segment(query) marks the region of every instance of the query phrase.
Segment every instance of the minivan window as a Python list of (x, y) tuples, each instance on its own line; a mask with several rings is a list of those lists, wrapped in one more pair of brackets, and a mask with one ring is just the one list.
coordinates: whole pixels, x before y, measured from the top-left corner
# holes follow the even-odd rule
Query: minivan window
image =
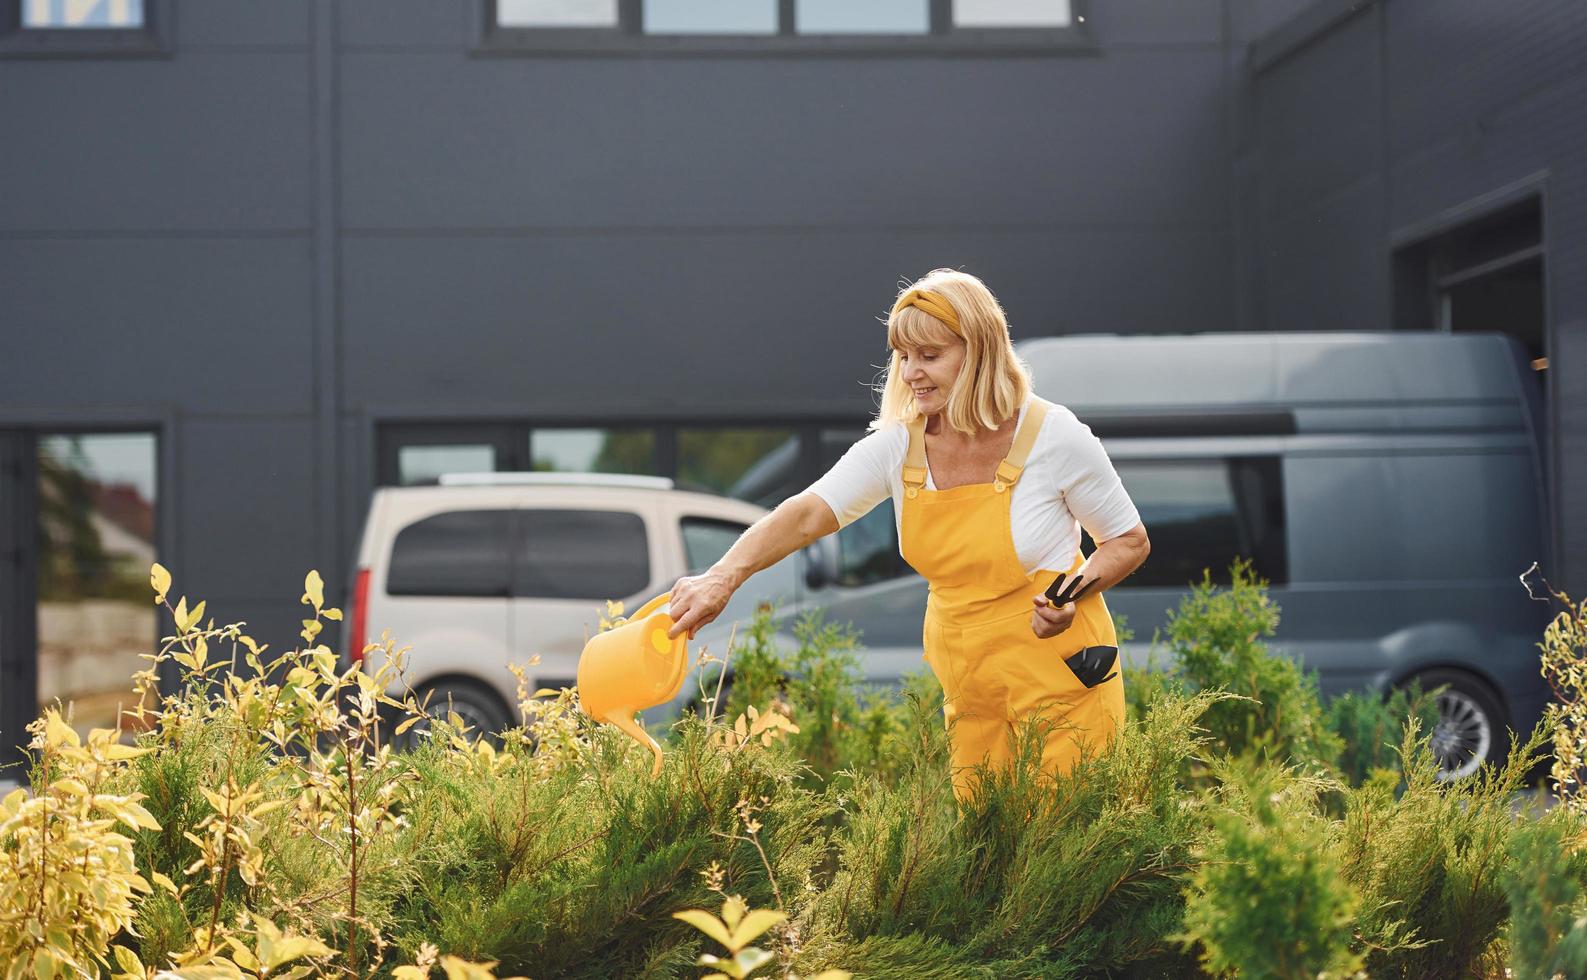
[(685, 517), (680, 521), (689, 575), (697, 574), (708, 569), (725, 554), (747, 528), (745, 524), (717, 519), (697, 517)]
[(468, 510), (436, 514), (404, 527), (394, 539), (385, 588), (388, 595), (465, 596), (507, 597), (509, 589), (511, 510)]
[[(1288, 583), (1281, 473), (1277, 457), (1164, 460), (1114, 460), (1115, 468), (1137, 510), (1151, 540), (1151, 553), (1145, 563), (1122, 583), (1126, 587), (1158, 587), (1183, 588), (1202, 579), (1202, 569), (1209, 568), (1214, 583), (1229, 584), (1229, 565), (1237, 554), (1251, 559), (1253, 572), (1275, 585)], [(1096, 545), (1086, 534), (1084, 548), (1089, 554)]]
[(520, 511), (520, 530), (514, 561), (513, 595), (525, 598), (592, 599), (620, 599), (645, 589), (651, 578), (648, 542), (644, 520), (637, 514), (624, 511), (526, 508)]

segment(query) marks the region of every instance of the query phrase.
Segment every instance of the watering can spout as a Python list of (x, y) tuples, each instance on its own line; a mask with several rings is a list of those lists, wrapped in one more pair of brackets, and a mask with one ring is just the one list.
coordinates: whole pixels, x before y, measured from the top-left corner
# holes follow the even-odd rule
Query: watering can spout
[(606, 721), (615, 725), (636, 741), (650, 749), (654, 757), (652, 772), (652, 778), (660, 776), (663, 766), (663, 751), (653, 737), (632, 717), (619, 715), (606, 718)]
[(674, 622), (665, 610), (671, 593), (656, 597), (638, 610), (625, 624), (589, 638), (580, 657), (577, 682), (580, 703), (584, 711), (595, 720), (613, 724), (654, 753), (653, 778), (662, 772), (662, 749), (634, 718), (637, 712), (670, 701), (681, 690), (688, 666), (687, 636), (668, 637)]

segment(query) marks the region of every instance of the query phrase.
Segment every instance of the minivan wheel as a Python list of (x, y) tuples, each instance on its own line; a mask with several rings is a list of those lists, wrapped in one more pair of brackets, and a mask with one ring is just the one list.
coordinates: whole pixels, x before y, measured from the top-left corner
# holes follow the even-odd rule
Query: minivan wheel
[[(455, 713), (467, 729), (467, 738), (476, 738), (483, 734), (493, 736), (511, 725), (511, 720), (499, 697), (482, 685), (460, 679), (448, 679), (421, 686), (415, 693), (415, 699), (420, 702), (429, 697), (426, 713), (429, 717), (445, 719), (449, 710)], [(427, 720), (417, 722), (400, 734), (392, 737), (390, 743), (395, 751), (410, 751), (422, 744), (430, 726)]]
[(1502, 704), (1486, 684), (1461, 671), (1435, 668), (1417, 675), (1423, 690), (1431, 690), (1442, 685), (1449, 685), (1436, 699), (1439, 719), (1429, 739), (1429, 747), (1440, 765), (1439, 781), (1455, 781), (1470, 777), (1485, 761), (1502, 766), (1509, 752), (1509, 738)]

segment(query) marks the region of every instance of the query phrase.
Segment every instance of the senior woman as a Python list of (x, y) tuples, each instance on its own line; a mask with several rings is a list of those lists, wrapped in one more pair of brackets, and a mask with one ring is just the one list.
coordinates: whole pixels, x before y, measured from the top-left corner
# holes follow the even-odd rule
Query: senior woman
[[(955, 795), (962, 800), (973, 792), (977, 764), (1007, 765), (1016, 726), (1033, 717), (1047, 723), (1041, 767), (1053, 775), (1069, 772), (1085, 746), (1102, 747), (1123, 723), (1124, 697), (1115, 632), (1102, 593), (1137, 569), (1150, 551), (1147, 533), (1099, 440), (1069, 409), (1034, 396), (1027, 370), (1013, 349), (1002, 307), (979, 278), (939, 268), (900, 293), (886, 322), (890, 358), (877, 417), (864, 436), (819, 480), (746, 530), (721, 559), (704, 573), (680, 579), (671, 591), (672, 635), (694, 631), (717, 618), (735, 590), (754, 573), (861, 517), (890, 495), (894, 502), (902, 557), (930, 583), (923, 633), (924, 656), (944, 689)], [(1057, 606), (1044, 593), (1062, 571), (1068, 578)], [(1080, 551), (1080, 525), (1099, 543), (1089, 559)], [(1088, 647), (1085, 670), (1078, 672), (1065, 661)]]

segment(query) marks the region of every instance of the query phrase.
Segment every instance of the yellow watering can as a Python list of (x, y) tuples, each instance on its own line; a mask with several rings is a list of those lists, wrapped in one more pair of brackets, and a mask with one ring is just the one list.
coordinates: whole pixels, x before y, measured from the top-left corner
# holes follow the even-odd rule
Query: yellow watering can
[(634, 718), (637, 712), (672, 700), (682, 688), (688, 663), (687, 633), (669, 639), (668, 634), (675, 622), (665, 610), (670, 600), (670, 591), (651, 600), (634, 613), (625, 624), (590, 637), (582, 651), (577, 672), (577, 689), (582, 709), (597, 721), (611, 723), (654, 752), (653, 777), (662, 772), (662, 749)]

